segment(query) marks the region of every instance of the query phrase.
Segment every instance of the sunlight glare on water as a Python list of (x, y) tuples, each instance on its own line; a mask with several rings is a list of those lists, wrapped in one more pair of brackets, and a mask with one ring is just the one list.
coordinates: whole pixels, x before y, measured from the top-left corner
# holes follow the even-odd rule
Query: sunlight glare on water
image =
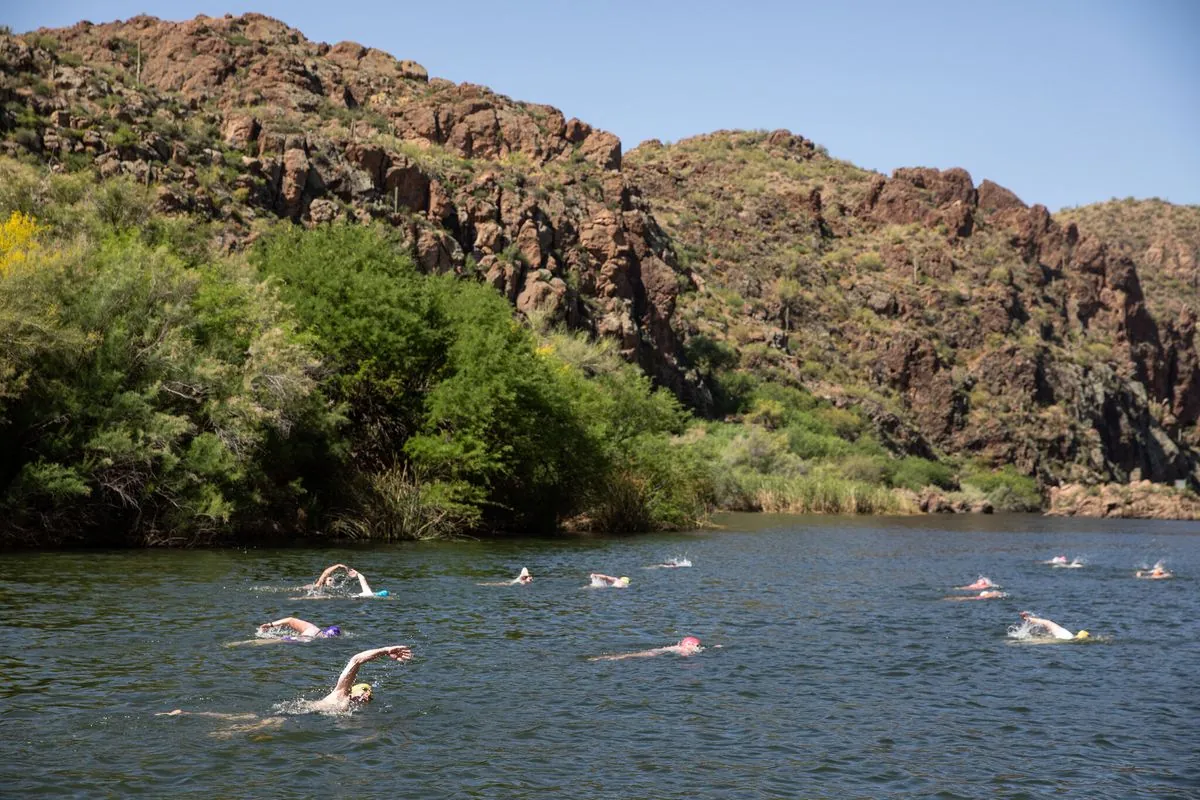
[[(738, 515), (722, 530), (667, 535), (404, 544), (368, 547), (6, 554), (0, 593), (0, 794), (27, 797), (161, 796), (642, 797), (1196, 797), (1200, 783), (1200, 640), (1200, 530), (1187, 523), (1053, 520), (1036, 517), (794, 518)], [(413, 661), (367, 663), (357, 679), (372, 684), (375, 702), (348, 715), (297, 713), (328, 692), (348, 658), (360, 649), (410, 644)], [(359, 568), (391, 597), (293, 601), (296, 589), (337, 561)], [(256, 625), (288, 615), (343, 629), (342, 638), (232, 648), (227, 643), (255, 639)], [(1011, 648), (1024, 609), (1076, 631), (1086, 627), (1099, 641)], [(589, 658), (671, 645), (691, 634), (707, 648), (699, 654), (593, 662)], [(980, 602), (941, 602), (982, 574), (1004, 587), (1009, 596)], [(590, 572), (634, 578), (622, 591), (586, 591)], [(1176, 576), (1168, 581), (1137, 580), (1133, 571), (1162, 559)], [(1080, 554), (1083, 567), (1063, 570), (1044, 563), (1059, 553)], [(528, 586), (506, 584), (525, 565), (535, 578)], [(155, 716), (175, 708), (233, 716)], [(690, 569), (656, 568), (676, 558)]]

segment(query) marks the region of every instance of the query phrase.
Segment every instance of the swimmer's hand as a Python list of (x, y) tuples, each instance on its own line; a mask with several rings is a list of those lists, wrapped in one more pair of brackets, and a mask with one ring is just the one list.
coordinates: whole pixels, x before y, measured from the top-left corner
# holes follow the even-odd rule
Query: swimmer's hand
[(260, 625), (259, 625), (257, 629), (259, 633), (265, 633), (273, 627), (270, 623), (265, 623)]
[(411, 659), (412, 655), (411, 647), (403, 646), (393, 646), (384, 649), (383, 654), (397, 661), (403, 662)]

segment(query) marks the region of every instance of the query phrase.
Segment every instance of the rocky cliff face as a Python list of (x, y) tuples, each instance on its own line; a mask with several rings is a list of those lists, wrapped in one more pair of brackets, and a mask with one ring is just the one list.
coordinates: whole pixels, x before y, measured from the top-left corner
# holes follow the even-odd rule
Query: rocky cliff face
[(619, 139), (547, 106), (516, 102), (478, 86), (429, 79), (423, 67), (350, 42), (315, 44), (277, 20), (252, 14), (172, 23), (146, 17), (102, 25), (83, 24), (24, 37), (0, 36), (1, 99), (6, 103), (0, 126), (10, 133), (4, 149), (13, 156), (34, 152), (58, 169), (96, 168), (102, 176), (128, 175), (155, 188), (163, 213), (194, 213), (224, 222), (228, 245), (237, 246), (253, 235), (256, 219), (281, 215), (309, 225), (341, 218), (380, 221), (403, 230), (419, 263), (427, 270), (467, 272), (493, 285), (525, 313), (539, 313), (619, 340), (626, 355), (684, 398), (703, 409), (707, 401), (702, 384), (687, 378), (671, 322), (677, 294), (689, 279), (637, 190), (622, 171)]
[(719, 133), (665, 146), (651, 141), (627, 155), (626, 167), (651, 200), (651, 206), (706, 289), (687, 298), (680, 318), (688, 338), (714, 337), (737, 347), (744, 368), (779, 372), (830, 396), (875, 407), (880, 428), (913, 453), (933, 451), (977, 456), (992, 464), (1012, 463), (1047, 482), (1197, 477), (1197, 454), (1193, 446), (1200, 392), (1193, 318), (1161, 319), (1148, 310), (1137, 267), (1130, 257), (1073, 223), (1058, 223), (1042, 206), (1029, 207), (1011, 192), (986, 180), (977, 187), (965, 170), (900, 169), (889, 178), (828, 158), (810, 142), (782, 131), (770, 134)]
[(1172, 319), (1200, 314), (1200, 206), (1179, 206), (1157, 199), (1138, 201), (1130, 198), (1059, 211), (1054, 218), (1062, 224), (1074, 224), (1097, 235), (1136, 264), (1145, 290), (1147, 306), (1156, 318)]

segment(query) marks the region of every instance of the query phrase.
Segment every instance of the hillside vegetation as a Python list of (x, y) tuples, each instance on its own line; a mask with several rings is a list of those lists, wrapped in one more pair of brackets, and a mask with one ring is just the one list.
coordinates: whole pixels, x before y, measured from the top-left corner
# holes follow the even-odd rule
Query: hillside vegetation
[(1049, 485), (1067, 482), (1196, 479), (1194, 439), (1200, 394), (1192, 323), (1153, 315), (1145, 302), (1135, 261), (1077, 225), (1056, 223), (1043, 206), (1028, 207), (1012, 193), (985, 180), (978, 188), (963, 170), (901, 169), (889, 179), (834, 159), (805, 139), (783, 132), (718, 132), (670, 145), (648, 142), (626, 156), (626, 166), (702, 289), (681, 297), (678, 316), (687, 351), (703, 366), (726, 411), (747, 410), (735, 387), (754, 376), (805, 387), (838, 403), (861, 403), (891, 447), (932, 458), (947, 453), (992, 467), (1008, 465)]
[(277, 20), (251, 14), (171, 23), (149, 18), (0, 37), (0, 541), (12, 543), (107, 540), (189, 544), (247, 536), (419, 537), (568, 528), (626, 531), (695, 526), (713, 509), (868, 513), (1039, 508), (1047, 488), (1068, 481), (1195, 480), (1198, 380), (1192, 322), (1143, 300), (1137, 260), (1075, 225), (960, 171), (900, 170), (891, 179), (853, 167), (791, 133), (723, 132), (667, 146), (652, 142), (625, 156), (616, 137), (555, 110), (430, 77), (419, 65), (353, 43), (315, 44)]

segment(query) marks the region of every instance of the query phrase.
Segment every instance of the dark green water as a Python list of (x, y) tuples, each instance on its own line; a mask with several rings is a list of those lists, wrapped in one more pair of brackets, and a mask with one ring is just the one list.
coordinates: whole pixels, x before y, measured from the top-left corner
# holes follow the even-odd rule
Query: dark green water
[[(367, 548), (11, 554), (0, 558), (0, 795), (27, 797), (890, 797), (1200, 797), (1200, 530), (1196, 524), (1055, 520), (1032, 517), (881, 519), (736, 517), (725, 530), (647, 537), (396, 545)], [(399, 643), (414, 647), (411, 663), (369, 663), (359, 677), (374, 684), (376, 703), (345, 716), (279, 713), (296, 700), (324, 696), (349, 656), (361, 649)], [(289, 601), (296, 588), (335, 560), (359, 567), (390, 599)], [(223, 647), (252, 637), (256, 623), (288, 615), (343, 627), (343, 639), (259, 647)], [(1023, 608), (1109, 641), (1022, 646), (1005, 635)], [(698, 656), (593, 663), (587, 657), (667, 645), (690, 633), (710, 647)], [(1002, 583), (1010, 598), (983, 602), (944, 602), (942, 596), (982, 574)], [(269, 721), (261, 728), (209, 718), (154, 716), (175, 709), (254, 714)], [(634, 578), (626, 590), (584, 590), (589, 570)], [(1163, 558), (1178, 577), (1168, 581), (1135, 580), (1133, 569)], [(511, 579), (523, 565), (536, 576), (530, 587), (484, 587), (476, 582)], [(1037, 562), (1061, 553), (1087, 561), (1084, 569), (1056, 570)], [(642, 569), (673, 555), (691, 558), (691, 569)]]

